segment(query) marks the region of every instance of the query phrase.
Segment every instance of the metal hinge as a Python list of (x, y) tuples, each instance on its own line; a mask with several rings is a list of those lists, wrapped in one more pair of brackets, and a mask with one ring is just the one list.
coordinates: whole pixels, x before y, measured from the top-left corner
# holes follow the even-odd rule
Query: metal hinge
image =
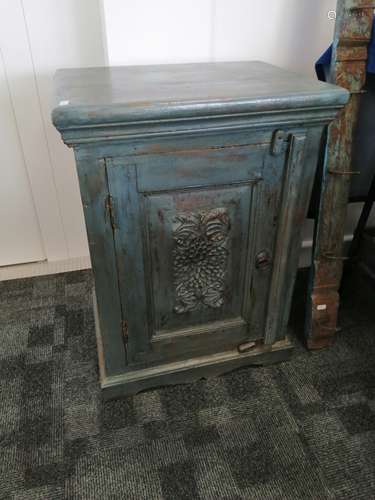
[(125, 344), (129, 343), (128, 342), (128, 322), (125, 320), (123, 320), (122, 323), (122, 333), (124, 340)]
[(334, 169), (330, 169), (331, 168), (327, 169), (327, 171), (329, 174), (335, 175), (350, 176), (359, 175), (362, 173), (359, 171), (342, 171)]
[(109, 218), (112, 229), (115, 230), (116, 228), (115, 217), (113, 204), (113, 200), (111, 195), (109, 195), (106, 197), (105, 204), (105, 211)]
[(289, 143), (289, 136), (285, 131), (281, 130), (276, 130), (278, 131), (275, 131), (272, 138), (271, 147), (271, 154), (275, 156), (277, 156), (286, 151)]

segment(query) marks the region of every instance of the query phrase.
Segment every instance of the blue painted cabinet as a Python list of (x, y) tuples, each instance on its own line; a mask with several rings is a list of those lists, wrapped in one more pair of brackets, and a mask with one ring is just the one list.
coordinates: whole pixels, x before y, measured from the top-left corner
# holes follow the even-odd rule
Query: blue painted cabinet
[(61, 70), (57, 75), (58, 101), (52, 117), (65, 142), (74, 146), (95, 281), (94, 300), (102, 387), (108, 397), (131, 393), (157, 385), (190, 381), (200, 377), (217, 374), (245, 365), (275, 362), (289, 357), (292, 346), (286, 335), (292, 289), (297, 268), (301, 229), (308, 206), (322, 131), (347, 100), (347, 93), (337, 87), (304, 79), (263, 63), (220, 63), (207, 64)]

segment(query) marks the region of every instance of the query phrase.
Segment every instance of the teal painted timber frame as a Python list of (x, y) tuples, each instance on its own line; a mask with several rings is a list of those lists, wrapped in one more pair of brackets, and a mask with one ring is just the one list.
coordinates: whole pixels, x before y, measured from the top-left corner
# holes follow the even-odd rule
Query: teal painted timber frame
[(348, 99), (348, 92), (338, 87), (308, 79), (260, 62), (244, 62), (61, 70), (56, 75), (57, 101), (52, 118), (65, 143), (74, 148), (95, 281), (94, 303), (102, 388), (106, 397), (115, 397), (163, 384), (185, 382), (251, 364), (256, 365), (280, 361), (289, 357), (293, 346), (287, 336), (287, 324), (301, 241), (301, 229), (307, 212), (323, 129), (331, 122)]

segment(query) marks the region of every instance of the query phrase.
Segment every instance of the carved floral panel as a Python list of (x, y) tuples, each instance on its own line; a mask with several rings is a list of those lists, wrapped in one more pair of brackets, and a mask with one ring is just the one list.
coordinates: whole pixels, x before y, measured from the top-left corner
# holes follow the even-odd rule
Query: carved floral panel
[(173, 258), (174, 280), (176, 299), (174, 310), (176, 314), (180, 314), (195, 310), (200, 307), (209, 308), (220, 308), (225, 302), (225, 280), (228, 262), (228, 242), (231, 226), (227, 210), (222, 207), (210, 210), (191, 213), (178, 214), (173, 220), (173, 237), (174, 243)]

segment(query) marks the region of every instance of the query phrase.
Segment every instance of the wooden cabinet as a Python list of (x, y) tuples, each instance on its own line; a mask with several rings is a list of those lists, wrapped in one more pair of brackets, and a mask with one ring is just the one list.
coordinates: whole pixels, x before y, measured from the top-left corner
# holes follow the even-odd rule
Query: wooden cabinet
[(230, 370), (240, 366), (275, 362), (289, 357), (292, 345), (285, 335), (292, 290), (297, 267), (301, 228), (308, 206), (322, 130), (347, 100), (347, 92), (337, 87), (304, 79), (263, 63), (220, 63), (207, 64), (61, 70), (56, 76), (59, 102), (53, 113), (53, 120), (68, 145), (74, 145), (95, 281), (96, 296), (95, 305), (102, 388), (109, 397), (134, 392), (157, 385), (181, 382)]

